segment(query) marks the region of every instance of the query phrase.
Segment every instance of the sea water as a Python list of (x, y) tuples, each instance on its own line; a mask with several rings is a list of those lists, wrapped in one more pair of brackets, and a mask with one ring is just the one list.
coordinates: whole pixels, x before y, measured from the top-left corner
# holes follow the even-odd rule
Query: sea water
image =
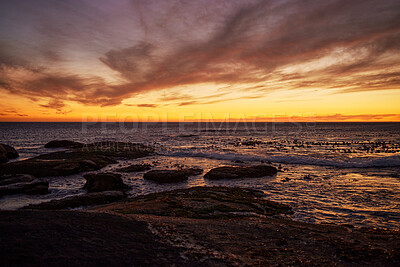
[[(132, 164), (149, 163), (156, 169), (175, 169), (189, 167), (198, 167), (203, 169), (205, 173), (211, 169), (220, 166), (245, 166), (259, 164), (271, 164), (280, 170), (276, 176), (230, 180), (209, 181), (201, 175), (190, 177), (187, 182), (166, 185), (144, 180), (143, 173), (122, 173), (123, 181), (132, 187), (128, 194), (132, 196), (180, 188), (186, 188), (196, 186), (239, 186), (262, 190), (268, 199), (291, 205), (294, 211), (291, 219), (317, 223), (351, 224), (357, 226), (367, 226), (400, 229), (400, 123), (257, 123), (245, 122), (235, 123), (213, 122), (191, 123), (116, 123), (0, 123), (0, 143), (6, 143), (16, 148), (20, 155), (17, 161), (58, 150), (44, 148), (44, 144), (52, 140), (65, 139), (87, 143), (107, 140), (144, 143), (155, 148), (156, 154), (149, 157), (132, 160), (122, 160), (101, 170), (110, 171)], [(85, 180), (81, 174), (62, 177), (46, 177), (50, 184), (50, 194), (43, 196), (14, 195), (0, 198), (0, 209), (16, 209), (31, 203), (37, 203), (84, 193), (83, 187)]]

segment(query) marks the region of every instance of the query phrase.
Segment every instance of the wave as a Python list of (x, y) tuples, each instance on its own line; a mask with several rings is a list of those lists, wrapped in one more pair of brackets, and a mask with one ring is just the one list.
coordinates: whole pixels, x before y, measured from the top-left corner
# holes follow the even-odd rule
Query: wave
[(297, 164), (309, 165), (328, 166), (344, 168), (370, 168), (393, 167), (400, 167), (400, 156), (390, 156), (373, 159), (360, 158), (356, 158), (348, 159), (347, 161), (330, 159), (322, 159), (310, 157), (302, 156), (272, 156), (274, 157), (269, 157), (269, 161), (278, 163)]
[(312, 157), (295, 155), (275, 156), (264, 156), (245, 154), (227, 153), (205, 152), (189, 152), (185, 151), (183, 152), (173, 152), (164, 154), (165, 156), (180, 157), (197, 157), (220, 160), (228, 160), (233, 161), (238, 160), (246, 162), (247, 161), (261, 161), (274, 163), (289, 164), (314, 165), (321, 166), (327, 166), (343, 168), (371, 168), (394, 167), (400, 167), (400, 155), (395, 155), (372, 159), (360, 158), (356, 158), (348, 159), (347, 161), (331, 159), (324, 159)]

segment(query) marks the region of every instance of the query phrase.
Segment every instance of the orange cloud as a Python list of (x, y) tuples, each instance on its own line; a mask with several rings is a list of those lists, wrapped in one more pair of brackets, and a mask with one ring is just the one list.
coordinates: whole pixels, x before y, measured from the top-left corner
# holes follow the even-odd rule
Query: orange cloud
[[(35, 39), (46, 38), (48, 45), (39, 45), (39, 51), (22, 58), (13, 47), (5, 46), (0, 55), (0, 90), (32, 99), (46, 98), (49, 102), (40, 106), (62, 110), (64, 101), (74, 101), (85, 105), (112, 106), (121, 104), (123, 100), (151, 91), (201, 83), (230, 84), (245, 84), (249, 97), (257, 97), (261, 93), (277, 90), (312, 88), (340, 93), (376, 90), (400, 89), (400, 67), (398, 54), (400, 45), (400, 3), (394, 0), (382, 1), (308, 1), (293, 0), (285, 2), (261, 1), (226, 1), (213, 12), (205, 9), (212, 1), (194, 1), (179, 9), (174, 16), (162, 16), (162, 22), (154, 12), (156, 3), (147, 4), (142, 1), (131, 1), (136, 9), (119, 11), (127, 16), (136, 10), (148, 10), (149, 15), (138, 13), (137, 31), (143, 31), (143, 38), (131, 40), (126, 37), (131, 29), (118, 35), (115, 28), (109, 33), (98, 19), (102, 13), (86, 4), (79, 9), (70, 1), (66, 1), (67, 11), (56, 4), (49, 7), (56, 15), (47, 21), (44, 15)], [(67, 55), (78, 53), (96, 57), (97, 62), (120, 78), (119, 83), (110, 83), (103, 78), (101, 73), (82, 74), (73, 69), (54, 69), (51, 64), (64, 60)], [(320, 64), (316, 69), (287, 72), (282, 70), (297, 64), (317, 61), (337, 51), (350, 56), (334, 64)], [(195, 92), (188, 92), (189, 97), (176, 98), (179, 106), (214, 103), (231, 99), (228, 89), (225, 97), (215, 96), (206, 101), (197, 98)], [(82, 43), (83, 50), (66, 51), (70, 39)], [(57, 19), (58, 12), (78, 25), (74, 27), (61, 27), (64, 17)], [(92, 38), (99, 38), (99, 45), (93, 48), (85, 43)], [(119, 21), (119, 14), (106, 13), (112, 21)], [(138, 107), (153, 107), (157, 104), (139, 104)], [(201, 22), (209, 26), (199, 30)], [(84, 19), (79, 16), (83, 11), (86, 15)], [(94, 36), (90, 32), (97, 33), (101, 38)], [(102, 51), (92, 56), (92, 51)], [(186, 34), (194, 39), (185, 39)], [(25, 51), (34, 49), (28, 46)], [(85, 64), (85, 60), (76, 64)]]
[[(392, 122), (400, 122), (400, 114), (364, 114), (352, 115), (335, 114), (331, 115), (327, 115), (305, 116), (284, 116), (262, 117), (254, 117), (250, 119), (250, 121), (271, 122), (385, 122), (383, 121)], [(232, 119), (233, 121), (236, 119)]]

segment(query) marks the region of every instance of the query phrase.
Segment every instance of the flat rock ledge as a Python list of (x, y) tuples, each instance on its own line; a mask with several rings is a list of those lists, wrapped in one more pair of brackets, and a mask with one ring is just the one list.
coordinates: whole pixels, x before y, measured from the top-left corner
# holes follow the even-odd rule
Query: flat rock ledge
[(17, 183), (30, 182), (34, 180), (36, 178), (32, 176), (27, 174), (18, 174), (16, 175), (8, 175), (0, 176), (0, 186), (8, 185)]
[(188, 262), (181, 258), (179, 249), (161, 243), (148, 229), (146, 223), (137, 221), (133, 219), (107, 214), (72, 211), (47, 211), (20, 210), (16, 211), (0, 211), (0, 266), (193, 266), (193, 262)]
[[(272, 209), (272, 214), (289, 212), (288, 207), (266, 202), (261, 191), (242, 188), (212, 187), (196, 187), (146, 195), (111, 204), (89, 208), (86, 212), (78, 211), (57, 211), (35, 210), (0, 211), (0, 252), (1, 266), (159, 266), (400, 266), (400, 231), (382, 229), (353, 227), (345, 225), (321, 224), (313, 224), (291, 220), (286, 216), (265, 216), (264, 213)], [(258, 216), (244, 216), (250, 212)]]
[(0, 196), (20, 194), (35, 195), (43, 195), (49, 193), (49, 182), (39, 179), (37, 179), (31, 175), (25, 174), (18, 174), (16, 175), (6, 175), (0, 176)]
[(42, 155), (32, 158), (20, 161), (3, 164), (0, 169), (0, 175), (11, 174), (29, 174), (38, 177), (61, 176), (76, 174), (83, 172), (99, 170), (104, 167), (110, 164), (117, 163), (116, 159), (133, 159), (147, 156), (153, 153), (153, 149), (142, 144), (106, 141), (87, 144), (77, 148), (72, 148), (65, 151), (60, 151)]
[(181, 189), (170, 191), (157, 193), (141, 196), (119, 203), (102, 208), (102, 210), (109, 210), (121, 214), (149, 214), (163, 216), (171, 216), (193, 218), (224, 218), (250, 216), (258, 216), (284, 214), (289, 214), (292, 212), (291, 207), (275, 202), (267, 200), (262, 198), (264, 192), (256, 190), (234, 187), (193, 187), (186, 189)]
[(276, 174), (277, 170), (275, 167), (266, 165), (258, 165), (254, 166), (229, 166), (219, 167), (212, 169), (203, 176), (206, 178), (212, 180), (227, 179), (250, 178), (254, 178), (268, 176), (272, 176)]
[(30, 175), (24, 174), (19, 174), (17, 175), (8, 175), (0, 176), (0, 196), (19, 194), (27, 194), (31, 195), (40, 194), (47, 194), (48, 192), (49, 183), (46, 181), (40, 179), (36, 179), (36, 178)]
[(47, 194), (48, 192), (49, 182), (38, 179), (34, 179), (34, 180), (26, 182), (19, 182), (0, 186), (0, 196), (19, 194), (37, 195), (38, 194)]
[(62, 199), (54, 200), (48, 202), (44, 202), (39, 204), (32, 204), (22, 208), (22, 209), (43, 210), (55, 210), (68, 209), (80, 207), (85, 206), (89, 206), (107, 204), (124, 199), (124, 194), (119, 191), (105, 191), (103, 192), (89, 193), (89, 194), (74, 196), (67, 197)]
[(115, 171), (119, 172), (128, 173), (135, 172), (139, 172), (146, 171), (151, 169), (151, 165), (149, 164), (134, 164), (126, 167), (120, 168)]

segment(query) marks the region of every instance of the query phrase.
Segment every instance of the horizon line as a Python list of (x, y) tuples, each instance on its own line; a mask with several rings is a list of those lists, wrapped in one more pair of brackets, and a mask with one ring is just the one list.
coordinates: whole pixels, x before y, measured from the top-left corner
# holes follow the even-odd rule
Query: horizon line
[(236, 121), (216, 120), (204, 120), (200, 121), (0, 121), (0, 123), (93, 123), (91, 124), (98, 123), (210, 123), (214, 122), (229, 123), (236, 123), (240, 122), (245, 123), (400, 123), (400, 121), (254, 121), (240, 120)]

